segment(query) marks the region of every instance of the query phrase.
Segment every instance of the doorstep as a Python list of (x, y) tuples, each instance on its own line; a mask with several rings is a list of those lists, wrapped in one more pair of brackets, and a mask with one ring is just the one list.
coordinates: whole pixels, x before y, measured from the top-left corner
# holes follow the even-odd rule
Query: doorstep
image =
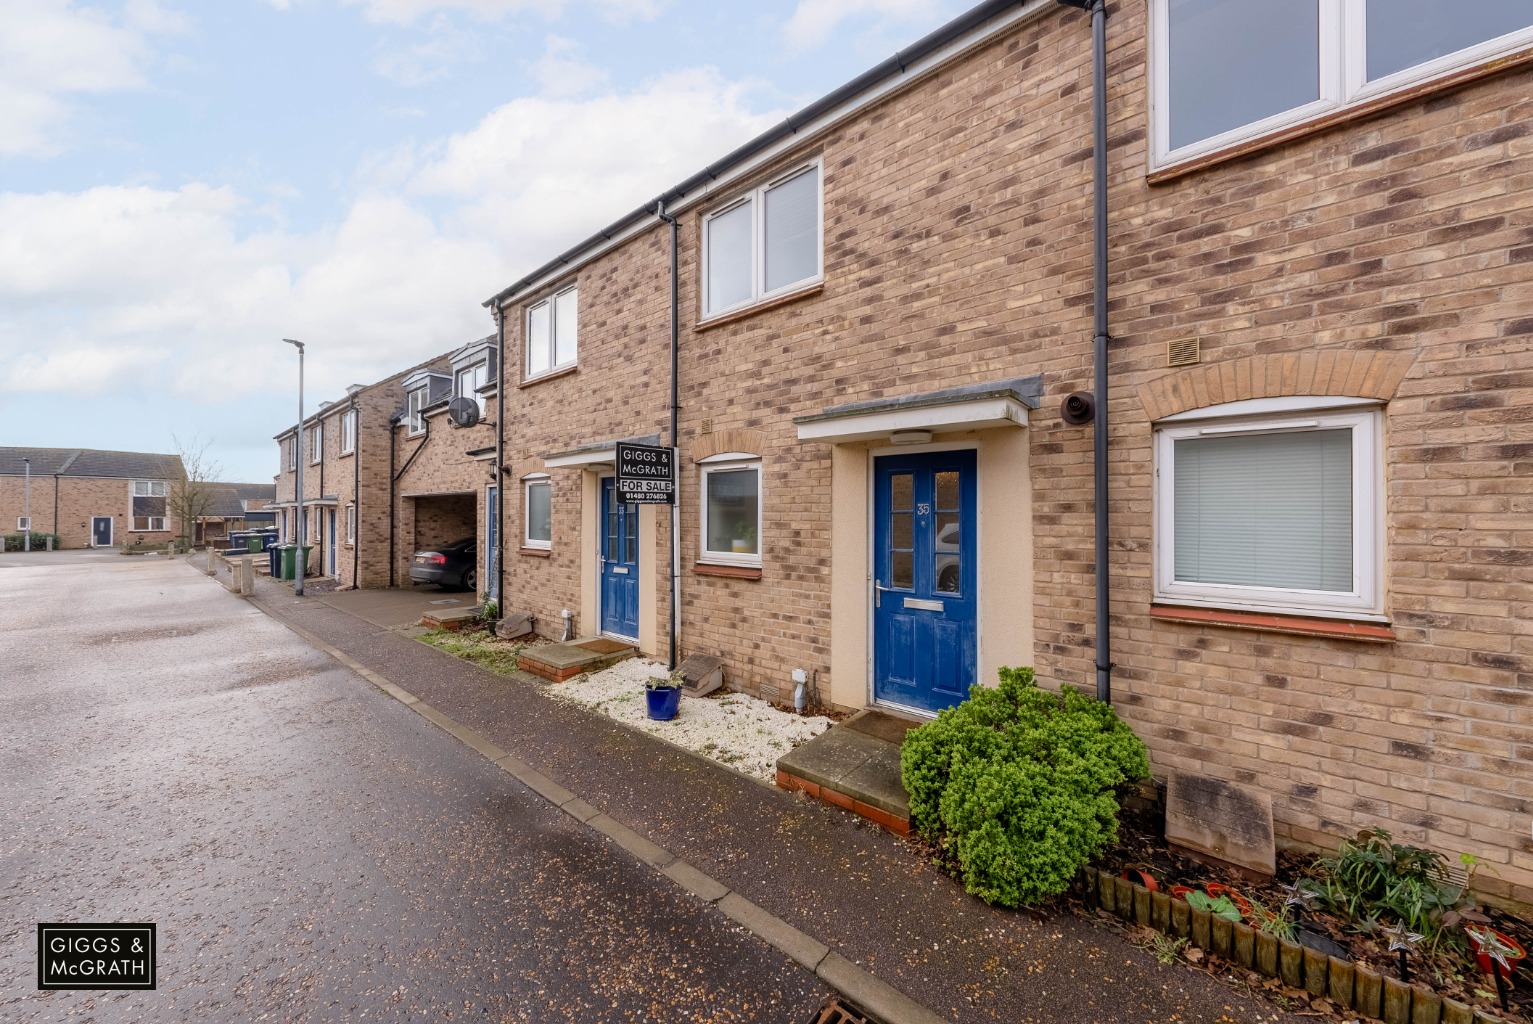
[(631, 645), (605, 638), (587, 638), (579, 640), (539, 645), (528, 648), (519, 656), (519, 669), (553, 682), (562, 682), (584, 673), (600, 671), (636, 655), (638, 651)]
[(900, 768), (900, 745), (907, 730), (919, 724), (868, 708), (778, 759), (776, 785), (787, 790), (802, 792), (863, 817), (900, 836), (910, 835), (908, 796), (903, 787)]
[(466, 624), (482, 617), (483, 609), (479, 607), (461, 608), (445, 611), (433, 611), (424, 613), (417, 624), (428, 629), (442, 629), (458, 631)]

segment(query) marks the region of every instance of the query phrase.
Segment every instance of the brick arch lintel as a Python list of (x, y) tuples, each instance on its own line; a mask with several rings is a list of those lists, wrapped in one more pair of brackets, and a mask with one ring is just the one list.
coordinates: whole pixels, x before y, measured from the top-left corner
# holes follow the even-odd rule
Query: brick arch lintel
[(701, 435), (692, 444), (692, 457), (695, 462), (717, 455), (730, 452), (737, 452), (759, 456), (764, 454), (766, 446), (766, 435), (760, 431), (747, 428), (735, 428)]
[(1414, 363), (1415, 353), (1337, 350), (1252, 356), (1213, 362), (1162, 376), (1137, 390), (1150, 422), (1187, 411), (1249, 399), (1302, 396), (1331, 396), (1391, 400)]

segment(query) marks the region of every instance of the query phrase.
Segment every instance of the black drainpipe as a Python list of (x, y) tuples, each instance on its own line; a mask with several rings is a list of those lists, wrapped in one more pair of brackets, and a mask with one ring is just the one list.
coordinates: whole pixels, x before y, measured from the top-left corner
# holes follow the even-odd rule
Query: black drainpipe
[(1093, 171), (1094, 207), (1094, 344), (1094, 468), (1096, 648), (1095, 661), (1097, 699), (1111, 704), (1111, 658), (1109, 568), (1108, 449), (1108, 346), (1111, 339), (1108, 330), (1108, 206), (1106, 86), (1106, 0), (1058, 0), (1062, 5), (1090, 12), (1092, 29), (1094, 154)]
[(60, 531), (58, 522), (59, 506), (59, 495), (60, 473), (53, 474), (54, 482), (54, 503), (52, 533), (59, 537), (59, 546), (62, 547), (62, 536)]
[[(670, 446), (673, 450), (673, 470), (680, 479), (678, 436), (679, 296), (678, 258), (679, 221), (666, 212), (663, 199), (656, 202), (656, 216), (670, 226), (670, 383), (669, 430)], [(679, 547), (679, 509), (677, 501), (673, 500), (670, 509), (671, 534), (670, 583), (669, 670), (676, 671), (678, 659)]]
[(507, 497), (504, 492), (508, 475), (505, 468), (505, 373), (504, 369), (505, 315), (504, 308), (497, 305), (495, 313), (497, 325), (497, 407), (496, 436), (497, 446), (495, 468), (497, 499), (495, 530), (496, 534), (495, 556), (496, 562), (495, 597), (500, 617), (505, 615), (504, 581), (505, 521), (504, 509)]
[(353, 577), (352, 586), (354, 590), (361, 589), (358, 574), (358, 557), (360, 541), (361, 514), (360, 495), (360, 464), (361, 458), (360, 441), (362, 434), (359, 414), (355, 393), (352, 393), (350, 403), (350, 407), (354, 425), (353, 450), (353, 467), (354, 471), (352, 513), (352, 519), (354, 535), (351, 542), (353, 553)]
[[(395, 484), (405, 473), (429, 440), (430, 420), (422, 413), (424, 432), (418, 445), (397, 473), (391, 473), (390, 486), (390, 587), (395, 587), (395, 534), (396, 530), (395, 499)], [(397, 431), (397, 424), (391, 430), (391, 470), (392, 470), (394, 447), (394, 435)]]

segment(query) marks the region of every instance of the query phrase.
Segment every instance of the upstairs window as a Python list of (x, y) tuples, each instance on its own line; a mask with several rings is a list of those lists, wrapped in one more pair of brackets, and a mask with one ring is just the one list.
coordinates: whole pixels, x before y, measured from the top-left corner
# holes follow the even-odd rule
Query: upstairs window
[(479, 393), (479, 389), (488, 383), (488, 362), (482, 362), (460, 370), (456, 373), (456, 396), (473, 399), (478, 406), (482, 418), (487, 411), (484, 397)]
[(1209, 152), (1481, 62), (1533, 42), (1533, 4), (1522, 0), (1243, 0), (1152, 0), (1156, 160), (1163, 165)]
[(350, 454), (356, 451), (357, 410), (348, 410), (341, 416), (341, 454)]
[(823, 278), (821, 167), (818, 163), (795, 169), (707, 216), (703, 223), (704, 316), (711, 316), (754, 304)]
[(1163, 423), (1156, 431), (1155, 592), (1157, 601), (1243, 610), (1350, 618), (1381, 618), (1380, 552), (1383, 532), (1381, 487), (1381, 412), (1372, 406), (1336, 408), (1337, 399), (1261, 400), (1259, 411), (1241, 416), (1253, 403), (1196, 411)]
[(286, 452), (287, 458), (287, 466), (289, 471), (296, 470), (297, 462), (296, 452), (297, 450), (296, 434), (295, 437), (284, 442), (283, 446)]
[(532, 378), (576, 365), (578, 345), (578, 286), (565, 289), (552, 297), (529, 307), (527, 325), (526, 379)]
[(427, 389), (421, 388), (409, 392), (407, 398), (407, 435), (417, 435), (424, 431), (424, 420), (422, 411), (426, 403)]
[(131, 485), (131, 530), (138, 532), (159, 532), (167, 530), (167, 483), (162, 481), (134, 480)]
[(320, 421), (314, 424), (310, 432), (311, 464), (318, 464), (323, 460), (324, 441), (324, 423)]

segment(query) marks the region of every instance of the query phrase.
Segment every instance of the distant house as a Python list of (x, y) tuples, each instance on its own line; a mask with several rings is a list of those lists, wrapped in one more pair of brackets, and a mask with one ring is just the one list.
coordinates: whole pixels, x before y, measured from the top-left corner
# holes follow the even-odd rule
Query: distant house
[[(59, 535), (63, 548), (160, 545), (180, 536), (179, 526), (166, 508), (172, 484), (186, 477), (179, 455), (78, 449), (0, 447), (0, 527), (5, 534), (26, 530)], [(30, 489), (26, 480), (30, 468)]]
[(243, 529), (257, 529), (275, 525), (276, 512), (266, 507), (275, 499), (276, 483), (263, 484), (243, 483), (220, 483), (207, 485), (213, 494), (204, 514), (196, 518), (194, 542), (198, 545), (225, 543), (230, 532)]

